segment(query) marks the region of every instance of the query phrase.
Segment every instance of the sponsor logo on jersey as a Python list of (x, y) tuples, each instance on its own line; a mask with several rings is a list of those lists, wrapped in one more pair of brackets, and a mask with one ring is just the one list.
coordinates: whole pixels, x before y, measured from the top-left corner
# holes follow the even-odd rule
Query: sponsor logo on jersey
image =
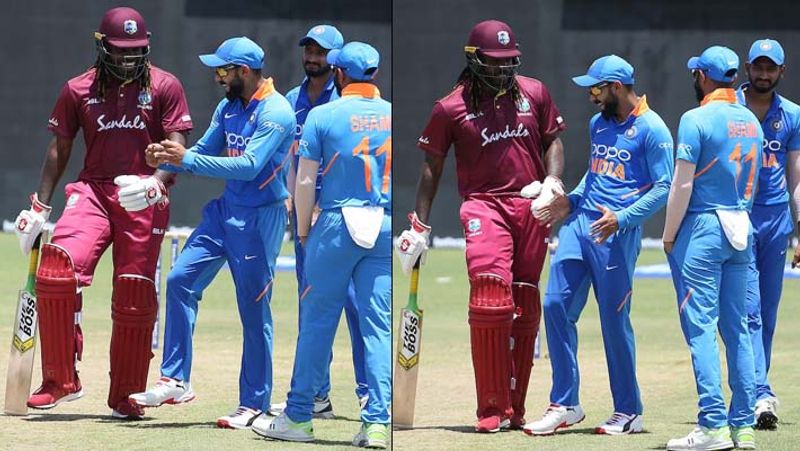
[(48, 124), (54, 127), (58, 127), (59, 125), (59, 121), (55, 118), (51, 118), (48, 120)]
[(285, 128), (279, 124), (273, 121), (266, 121), (265, 120), (264, 125), (267, 129), (274, 129), (281, 133), (285, 132)]
[(102, 102), (102, 100), (98, 98), (90, 98), (86, 100), (86, 105), (101, 104)]
[(772, 152), (778, 152), (780, 151), (782, 146), (780, 141), (778, 140), (770, 140), (764, 139), (763, 142), (763, 148), (764, 150), (768, 150)]
[(673, 143), (671, 142), (662, 142), (658, 144), (658, 148), (660, 149), (672, 151), (673, 147)]
[(691, 152), (693, 148), (691, 145), (683, 143), (679, 143), (678, 148), (677, 147), (678, 152), (684, 151), (689, 152)]
[(478, 112), (477, 114), (473, 113), (468, 114), (465, 116), (465, 120), (469, 121), (483, 116), (483, 112)]
[(420, 136), (418, 140), (419, 143), (424, 144), (430, 144), (430, 138), (425, 136)]
[(631, 154), (628, 150), (624, 149), (620, 149), (615, 146), (609, 146), (602, 144), (592, 143), (592, 156), (605, 159), (617, 159), (621, 161), (629, 161), (631, 158)]
[(244, 137), (238, 134), (233, 133), (229, 132), (225, 132), (227, 147), (237, 149), (246, 147), (249, 143), (252, 137)]
[(165, 230), (161, 228), (153, 228), (152, 231), (152, 235), (163, 235), (165, 234)]
[(105, 114), (102, 114), (97, 118), (98, 132), (116, 129), (138, 129), (142, 130), (146, 128), (146, 124), (138, 114), (131, 120), (127, 120), (127, 115), (123, 115), (119, 120), (111, 120), (105, 123)]
[(191, 116), (189, 115), (184, 115), (181, 117), (181, 121), (186, 122), (190, 122), (191, 120)]
[(487, 128), (482, 129), (481, 134), (483, 141), (480, 147), (484, 147), (487, 145), (504, 139), (524, 137), (530, 136), (529, 131), (524, 126), (524, 124), (520, 123), (513, 129), (507, 124), (504, 130), (497, 132), (489, 132)]

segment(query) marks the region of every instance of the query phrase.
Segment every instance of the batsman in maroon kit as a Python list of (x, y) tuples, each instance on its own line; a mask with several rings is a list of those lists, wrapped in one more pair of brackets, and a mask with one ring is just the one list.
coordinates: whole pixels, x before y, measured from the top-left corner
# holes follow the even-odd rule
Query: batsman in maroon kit
[(466, 237), (466, 257), (470, 282), (469, 321), (477, 397), (477, 432), (496, 432), (505, 428), (521, 429), (524, 424), (524, 403), (533, 362), (534, 344), (540, 321), (539, 279), (547, 249), (548, 227), (532, 215), (530, 198), (520, 197), (521, 189), (532, 183), (550, 196), (564, 195), (560, 177), (563, 170), (563, 146), (558, 136), (565, 125), (545, 86), (538, 80), (516, 75), (520, 53), (512, 29), (505, 23), (492, 20), (479, 23), (471, 30), (466, 48), (467, 65), (452, 92), (435, 103), (429, 122), (418, 141), (418, 145), (426, 154), (417, 190), (416, 211), (410, 215), (411, 228), (402, 233), (396, 246), (403, 271), (408, 271), (427, 248), (431, 228), (426, 225), (448, 151), (452, 144), (455, 149), (459, 193), (463, 199), (460, 216)]
[(81, 288), (91, 284), (96, 265), (104, 251), (113, 243), (112, 333), (110, 355), (110, 387), (108, 402), (113, 418), (141, 419), (142, 410), (127, 403), (128, 395), (145, 390), (151, 352), (150, 342), (157, 311), (154, 276), (161, 243), (169, 218), (165, 186), (171, 183), (169, 173), (154, 170), (145, 163), (145, 148), (151, 143), (169, 139), (184, 143), (192, 124), (182, 86), (173, 75), (152, 65), (148, 60), (150, 34), (141, 15), (131, 8), (119, 7), (106, 12), (95, 35), (98, 55), (95, 66), (67, 82), (59, 95), (47, 128), (55, 135), (49, 144), (38, 189), (32, 196), (32, 207), (20, 213), (16, 222), (16, 230), (23, 252), (28, 253), (34, 240), (49, 217), (51, 197), (69, 159), (78, 130), (82, 128), (86, 149), (83, 168), (77, 180), (65, 186), (66, 204), (50, 243), (42, 245), (36, 285), (40, 326), (43, 383), (28, 399), (29, 407), (45, 410), (84, 395), (75, 362), (81, 359), (83, 339), (79, 321), (82, 304)]

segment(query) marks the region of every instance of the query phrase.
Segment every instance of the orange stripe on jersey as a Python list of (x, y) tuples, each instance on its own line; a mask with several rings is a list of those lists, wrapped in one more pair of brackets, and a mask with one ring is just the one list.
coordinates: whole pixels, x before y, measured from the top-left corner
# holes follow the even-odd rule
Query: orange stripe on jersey
[(350, 83), (342, 90), (341, 97), (350, 96), (360, 96), (366, 98), (380, 98), (380, 93), (378, 89), (375, 85), (368, 83)]
[(633, 116), (637, 117), (642, 115), (650, 110), (649, 106), (647, 102), (646, 95), (642, 95), (639, 102), (631, 113)]
[(267, 97), (271, 95), (275, 92), (274, 85), (272, 77), (265, 79), (261, 86), (253, 95), (250, 100), (262, 100)]
[(632, 290), (629, 290), (624, 297), (618, 306), (617, 311), (618, 313), (622, 310), (626, 303), (631, 297), (632, 293)]
[(339, 152), (336, 152), (328, 163), (324, 169), (321, 176), (325, 176), (327, 172), (331, 169), (333, 163), (335, 162), (339, 155)]
[(259, 190), (263, 189), (265, 186), (275, 179), (278, 173), (284, 166), (292, 155), (292, 152), (287, 152), (287, 154), (281, 162), (281, 164), (277, 166), (270, 176), (259, 186)]
[(711, 167), (717, 163), (718, 159), (716, 156), (714, 159), (709, 162), (709, 164), (699, 171), (694, 175), (694, 179), (699, 177), (709, 170), (710, 170)]
[(703, 106), (710, 102), (715, 101), (721, 101), (734, 104), (738, 102), (737, 101), (735, 90), (731, 88), (718, 88), (713, 91), (704, 97), (701, 102), (701, 106)]
[(266, 294), (270, 288), (272, 284), (274, 279), (270, 280), (262, 291), (257, 297), (254, 302), (256, 303), (260, 301)]
[(637, 194), (650, 188), (653, 184), (651, 183), (643, 186), (633, 191), (623, 195), (619, 198), (622, 200), (626, 199)]
[(679, 307), (679, 313), (682, 313), (685, 307), (685, 306), (691, 297), (693, 293), (693, 289), (691, 288), (690, 287), (686, 295), (682, 301)]

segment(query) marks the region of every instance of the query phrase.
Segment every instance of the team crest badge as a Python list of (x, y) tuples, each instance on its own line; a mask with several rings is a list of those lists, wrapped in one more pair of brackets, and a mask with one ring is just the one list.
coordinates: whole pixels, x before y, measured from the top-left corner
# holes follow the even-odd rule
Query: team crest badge
[(775, 131), (779, 131), (782, 129), (783, 125), (783, 123), (781, 119), (775, 119), (777, 120), (773, 121), (771, 125), (773, 130)]
[(637, 130), (635, 126), (632, 126), (624, 132), (624, 136), (627, 138), (631, 139), (635, 137), (637, 133)]
[(79, 199), (80, 195), (76, 193), (72, 193), (67, 200), (66, 205), (67, 208), (72, 207), (74, 207), (77, 203)]
[(510, 37), (507, 31), (503, 30), (497, 32), (497, 34), (498, 42), (502, 45), (508, 45), (510, 42)]
[(139, 95), (138, 99), (138, 103), (141, 105), (146, 105), (151, 103), (152, 102), (152, 98), (151, 93), (147, 90), (142, 90)]
[(468, 225), (467, 226), (468, 232), (473, 233), (480, 231), (481, 227), (481, 223), (479, 218), (473, 218), (468, 221)]
[(123, 22), (123, 31), (127, 34), (131, 35), (135, 34), (138, 30), (137, 24), (135, 20), (127, 20)]
[(526, 97), (522, 97), (521, 99), (517, 101), (517, 108), (519, 112), (524, 113), (529, 112), (530, 110), (530, 104), (527, 98)]

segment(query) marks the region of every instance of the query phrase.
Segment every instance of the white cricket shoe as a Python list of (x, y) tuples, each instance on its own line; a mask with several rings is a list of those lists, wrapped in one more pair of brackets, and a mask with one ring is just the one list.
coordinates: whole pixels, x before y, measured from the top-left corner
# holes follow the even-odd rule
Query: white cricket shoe
[(551, 403), (540, 420), (529, 423), (523, 427), (523, 431), (529, 435), (552, 435), (559, 429), (569, 427), (584, 420), (585, 414), (580, 405), (572, 406), (563, 406), (553, 403)]
[(634, 433), (638, 433), (643, 431), (643, 416), (634, 414), (630, 415), (618, 412), (614, 412), (610, 418), (595, 428), (595, 434), (618, 435), (624, 435)]
[(251, 429), (258, 435), (269, 438), (288, 441), (309, 442), (314, 440), (313, 427), (311, 421), (296, 423), (289, 418), (285, 413), (281, 413), (278, 417), (271, 417), (262, 414), (253, 421)]
[(712, 429), (701, 426), (698, 426), (685, 437), (676, 439), (669, 440), (666, 449), (669, 451), (704, 451), (725, 450), (734, 448), (729, 427), (725, 426), (717, 429)]
[(250, 427), (256, 418), (262, 413), (261, 411), (243, 406), (239, 406), (235, 411), (228, 415), (217, 418), (217, 426), (221, 428), (236, 429), (245, 429)]
[(181, 381), (167, 377), (161, 377), (152, 388), (144, 392), (132, 394), (128, 398), (130, 403), (140, 407), (157, 407), (166, 404), (179, 404), (188, 402), (194, 400), (196, 396), (191, 387), (190, 383)]
[(777, 410), (780, 404), (776, 397), (766, 397), (757, 401), (755, 407), (756, 429), (763, 430), (773, 430), (777, 428), (778, 421)]
[[(330, 419), (334, 417), (334, 413), (332, 408), (332, 404), (329, 397), (323, 398), (319, 398), (315, 397), (314, 399), (313, 418), (318, 419)], [(278, 416), (285, 411), (288, 402), (283, 402), (281, 403), (271, 404), (267, 414), (271, 416)], [(367, 403), (364, 400), (364, 405)]]

